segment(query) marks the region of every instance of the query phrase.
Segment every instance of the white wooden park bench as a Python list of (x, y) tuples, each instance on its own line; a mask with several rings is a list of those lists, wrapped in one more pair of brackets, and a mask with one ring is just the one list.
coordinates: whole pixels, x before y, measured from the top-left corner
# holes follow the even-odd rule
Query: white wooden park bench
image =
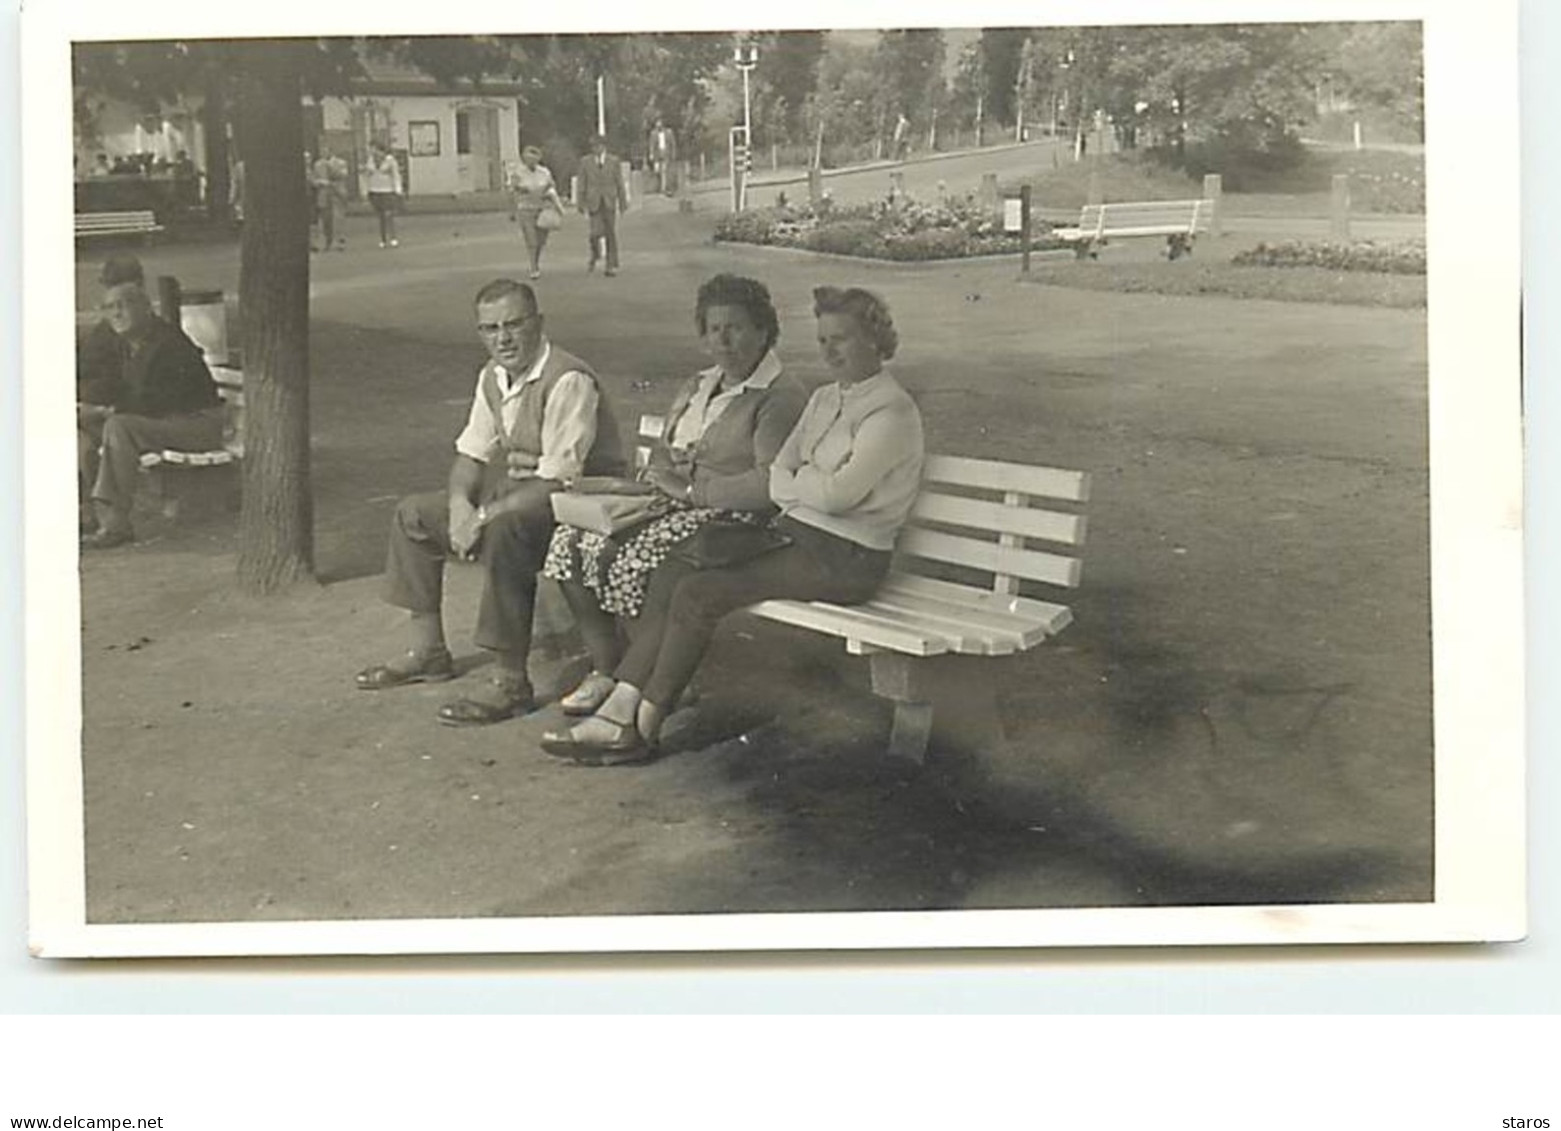
[(1214, 201), (1206, 199), (1194, 200), (1093, 204), (1084, 206), (1077, 226), (1051, 229), (1051, 237), (1072, 243), (1077, 258), (1097, 257), (1099, 248), (1114, 239), (1145, 237), (1166, 237), (1170, 260), (1191, 252), (1192, 244), (1197, 235), (1208, 230), (1213, 217)]
[(242, 460), (244, 453), (244, 397), (242, 372), (234, 368), (212, 365), (211, 370), (225, 409), (223, 444), (220, 448), (203, 451), (168, 449), (143, 453), (140, 458), (141, 469), (150, 477), (153, 495), (159, 500), (161, 511), (169, 519), (177, 518), (182, 494), (170, 477), (186, 470), (232, 466)]
[[(1075, 554), (1085, 538), (1086, 520), (1081, 510), (1089, 495), (1089, 476), (1084, 472), (946, 455), (929, 455), (911, 518), (897, 540), (894, 566), (879, 592), (865, 604), (844, 606), (821, 602), (769, 600), (747, 609), (754, 616), (842, 638), (849, 654), (869, 656), (872, 690), (895, 704), (888, 752), (916, 760), (924, 759), (932, 731), (931, 680), (923, 669), (930, 658), (944, 656), (998, 657), (1023, 653), (1062, 631), (1073, 621), (1068, 606), (1019, 594), (1022, 581), (1069, 589), (1080, 585), (1082, 563)], [(639, 433), (643, 440), (661, 436), (662, 418), (641, 417)], [(953, 581), (937, 576), (939, 564), (957, 567), (970, 581)]]
[(148, 237), (164, 229), (157, 221), (154, 212), (149, 210), (122, 211), (78, 213), (74, 214), (74, 232), (77, 239), (99, 236), (138, 235)]

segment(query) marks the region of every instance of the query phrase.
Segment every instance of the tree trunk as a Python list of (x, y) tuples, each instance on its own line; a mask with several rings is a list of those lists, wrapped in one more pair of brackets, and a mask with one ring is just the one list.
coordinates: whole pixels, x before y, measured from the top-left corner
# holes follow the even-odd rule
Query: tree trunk
[(246, 429), (238, 572), (241, 588), (253, 594), (271, 593), (312, 576), (314, 567), (309, 438), (308, 351), (309, 218), (304, 165), (300, 74), (293, 45), (262, 41), (248, 44), (236, 102), (237, 149), (244, 166), (243, 234), (241, 243), (240, 306), (246, 413)]
[(231, 216), (229, 162), (228, 115), (223, 76), (213, 74), (206, 77), (201, 116), (206, 148), (206, 164), (207, 216), (214, 221), (226, 222)]

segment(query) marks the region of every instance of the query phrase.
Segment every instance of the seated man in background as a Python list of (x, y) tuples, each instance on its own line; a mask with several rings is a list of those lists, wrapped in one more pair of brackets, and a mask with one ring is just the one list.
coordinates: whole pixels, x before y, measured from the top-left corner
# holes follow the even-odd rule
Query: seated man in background
[[(84, 337), (78, 339), (76, 378), (78, 404), (105, 405), (111, 403), (122, 375), (124, 343), (105, 317), (100, 317)], [(105, 291), (123, 283), (144, 284), (143, 266), (134, 255), (121, 254), (108, 257), (100, 270), (99, 281)]]
[[(181, 330), (157, 317), (143, 283), (131, 280), (109, 285), (101, 308), (119, 345), (121, 362), (117, 378), (99, 380), (78, 405), (78, 451), (82, 456), (80, 472), (92, 479), (90, 495), (97, 530), (83, 538), (82, 549), (105, 549), (132, 541), (131, 507), (143, 452), (168, 448), (199, 451), (221, 447), (224, 415), (217, 387), (198, 347)], [(96, 454), (96, 470), (87, 466)]]

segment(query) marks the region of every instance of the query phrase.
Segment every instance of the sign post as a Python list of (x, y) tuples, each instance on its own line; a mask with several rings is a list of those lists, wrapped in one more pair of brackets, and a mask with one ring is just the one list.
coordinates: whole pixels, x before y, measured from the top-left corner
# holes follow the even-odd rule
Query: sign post
[[(750, 44), (741, 44), (734, 50), (734, 63), (742, 75), (744, 116), (742, 127), (733, 127), (731, 145), (732, 150), (733, 206), (735, 211), (745, 211), (748, 176), (751, 169), (751, 153), (752, 147), (750, 73), (757, 64), (758, 48)], [(735, 138), (740, 129), (741, 143), (740, 148)]]

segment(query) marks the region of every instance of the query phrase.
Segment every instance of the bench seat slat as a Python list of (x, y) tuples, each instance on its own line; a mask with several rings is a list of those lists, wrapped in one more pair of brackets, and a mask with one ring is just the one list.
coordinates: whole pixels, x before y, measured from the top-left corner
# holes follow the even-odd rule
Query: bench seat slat
[(1089, 496), (1089, 476), (1082, 472), (963, 457), (934, 455), (926, 458), (922, 477), (924, 483), (938, 483), (971, 487), (1004, 492), (1012, 491), (1033, 496), (1085, 503)]
[(943, 562), (1070, 588), (1078, 587), (1081, 571), (1078, 560), (1040, 551), (1021, 549), (926, 529), (910, 528), (902, 531), (896, 545), (898, 551)]
[(1042, 625), (1013, 618), (1002, 618), (951, 605), (930, 606), (902, 594), (880, 593), (863, 605), (842, 606), (824, 602), (771, 601), (751, 609), (760, 616), (846, 638), (856, 644), (907, 651), (903, 644), (893, 642), (907, 632), (916, 643), (916, 654), (1010, 655), (1040, 643), (1048, 634)]
[(1130, 238), (1175, 235), (1188, 233), (1189, 229), (1186, 224), (1168, 224), (1168, 225), (1109, 228), (1104, 231), (1103, 235), (1110, 237)]
[(1024, 618), (1043, 625), (1049, 633), (1055, 635), (1072, 622), (1072, 614), (1067, 606), (1036, 599), (974, 588), (966, 585), (894, 570), (880, 589), (880, 594), (892, 593)]
[(861, 605), (841, 606), (826, 602), (815, 603), (850, 618), (903, 629), (927, 639), (943, 641), (947, 650), (963, 654), (1011, 653), (1016, 645), (1014, 634), (1006, 629), (995, 633), (987, 627), (976, 624), (969, 618), (949, 618), (904, 602), (881, 602), (876, 595)]
[(1034, 619), (980, 609), (964, 603), (947, 602), (891, 589), (881, 589), (868, 604), (873, 609), (906, 611), (913, 610), (930, 620), (976, 630), (986, 644), (987, 654), (1006, 654), (1035, 646), (1050, 635), (1046, 623)]
[(1028, 634), (1021, 625), (994, 623), (973, 613), (963, 613), (955, 607), (935, 607), (906, 597), (880, 593), (862, 607), (876, 614), (890, 616), (900, 615), (914, 617), (917, 622), (947, 633), (953, 652), (969, 655), (1010, 655), (1026, 649), (1044, 638), (1046, 633), (1032, 625)]
[(1081, 545), (1085, 530), (1084, 516), (1048, 511), (1037, 508), (1009, 506), (983, 500), (950, 496), (924, 490), (914, 503), (911, 518), (1001, 533), (1009, 533), (1069, 545)]
[(162, 465), (196, 467), (219, 466), (233, 463), (238, 454), (229, 449), (218, 449), (199, 452), (166, 449), (143, 453), (138, 460), (143, 468), (150, 468)]
[(785, 600), (768, 600), (749, 607), (747, 611), (766, 619), (811, 629), (825, 634), (843, 637), (856, 646), (864, 644), (917, 656), (939, 655), (950, 651), (946, 638), (926, 635), (863, 613), (854, 607)]

